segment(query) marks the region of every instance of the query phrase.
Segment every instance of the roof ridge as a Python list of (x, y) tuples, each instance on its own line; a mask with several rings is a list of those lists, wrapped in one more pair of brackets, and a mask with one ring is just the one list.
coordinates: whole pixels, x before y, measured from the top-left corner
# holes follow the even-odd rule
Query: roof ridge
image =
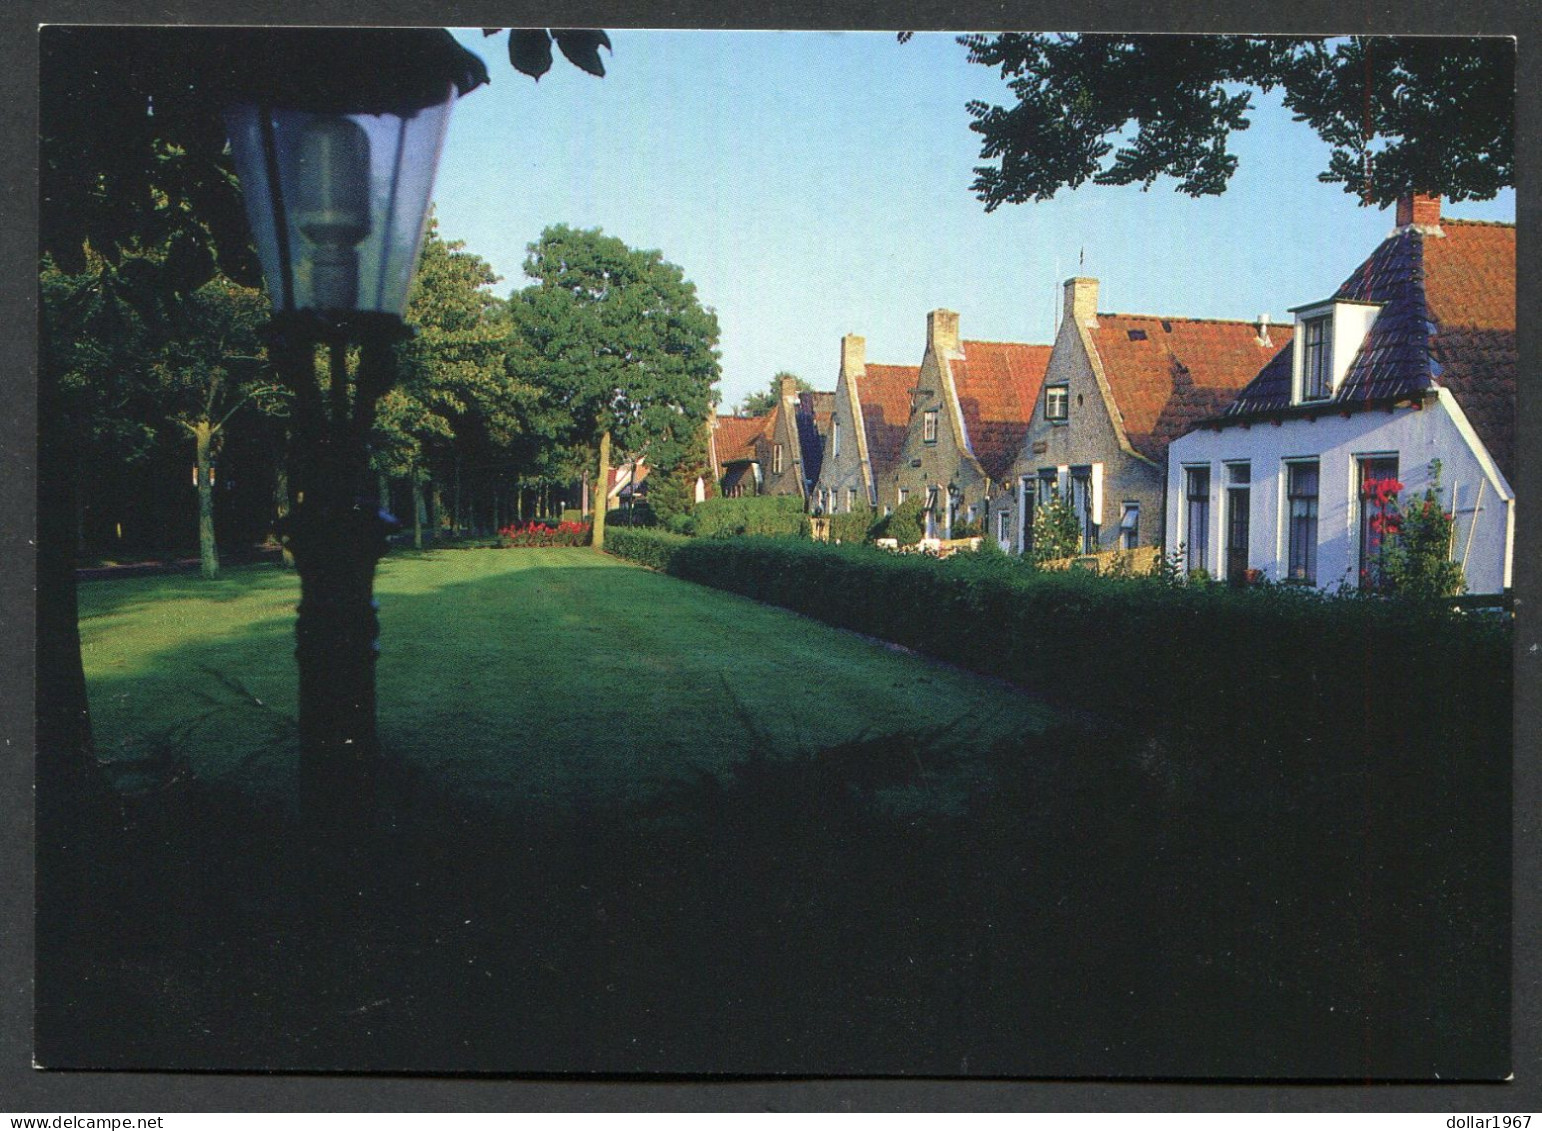
[(1052, 343), (1038, 343), (1011, 341), (992, 339), (971, 339), (961, 339), (962, 344), (997, 345), (1015, 345), (1033, 348), (1052, 348)]
[(1478, 220), (1453, 217), (1442, 217), (1439, 223), (1442, 227), (1448, 224), (1464, 226), (1508, 228), (1512, 229), (1516, 227), (1515, 222), (1509, 221)]
[[(1232, 318), (1214, 318), (1099, 311), (1095, 314), (1096, 318), (1119, 318), (1191, 323), (1234, 325), (1251, 327), (1258, 325), (1258, 319)], [(1292, 324), (1288, 322), (1271, 320), (1268, 325), (1284, 327)]]

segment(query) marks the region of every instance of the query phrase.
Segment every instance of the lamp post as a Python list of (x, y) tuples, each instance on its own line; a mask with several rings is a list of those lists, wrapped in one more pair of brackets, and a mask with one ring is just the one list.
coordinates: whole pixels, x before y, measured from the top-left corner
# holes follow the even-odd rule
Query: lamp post
[(301, 803), (310, 819), (325, 825), (370, 814), (380, 754), (376, 731), (375, 669), (379, 627), (372, 580), (394, 521), (381, 512), (367, 482), (368, 442), (377, 400), (393, 384), (395, 344), (409, 335), (403, 316), (425, 224), (435, 168), (454, 99), (487, 80), (481, 62), (441, 29), (234, 29), (221, 39), (226, 126), (253, 236), (275, 310), (269, 330), (271, 362), (294, 396), (290, 511), (281, 531), (302, 583), (297, 623)]

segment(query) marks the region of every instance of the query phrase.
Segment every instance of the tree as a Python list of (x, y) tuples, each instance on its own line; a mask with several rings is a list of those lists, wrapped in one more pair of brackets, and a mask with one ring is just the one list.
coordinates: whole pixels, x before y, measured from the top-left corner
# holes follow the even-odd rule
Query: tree
[(380, 474), (407, 479), (411, 487), (415, 546), (422, 547), (421, 521), (425, 509), (424, 488), (432, 468), (452, 462), (457, 442), (473, 437), (485, 445), (507, 449), (522, 430), (519, 409), (532, 392), (513, 381), (504, 364), (504, 347), (507, 336), (507, 306), (489, 290), (500, 280), (490, 265), (455, 241), (444, 241), (431, 219), (408, 306), (407, 321), (418, 329), (414, 338), (399, 348), (399, 382), (381, 398), (373, 436), (374, 466)]
[(810, 392), (815, 390), (809, 382), (786, 371), (779, 371), (772, 378), (767, 388), (747, 395), (735, 410), (736, 415), (750, 417), (763, 415), (772, 411), (781, 400), (781, 383), (784, 378), (790, 377), (795, 381), (795, 386), (799, 392)]
[(1272, 37), (1001, 34), (961, 36), (971, 62), (1000, 69), (1017, 101), (1008, 107), (975, 100), (967, 105), (987, 165), (977, 166), (973, 189), (989, 211), (1002, 204), (1051, 199), (1059, 190), (1087, 183), (1149, 186), (1162, 176), (1176, 177), (1178, 191), (1195, 196), (1221, 194), (1238, 165), (1227, 145), (1231, 133), (1249, 128), (1255, 93), (1281, 88), (1285, 105), (1331, 146), (1328, 167), (1318, 175), (1371, 205), (1386, 205), (1411, 190), (1442, 194), (1452, 200), (1487, 199), (1514, 182), (1515, 43), (1507, 38), (1359, 37), (1335, 40)]
[(1054, 490), (1050, 499), (1034, 507), (1032, 515), (1031, 559), (1036, 565), (1077, 555), (1082, 546), (1082, 532), (1080, 520), (1070, 502), (1061, 498), (1058, 490)]
[(511, 365), (516, 373), (541, 389), (542, 426), (560, 443), (590, 445), (598, 454), (594, 545), (604, 547), (604, 500), (613, 441), (628, 455), (645, 455), (652, 467), (671, 470), (687, 452), (712, 406), (719, 371), (717, 345), (719, 330), (714, 312), (702, 306), (681, 268), (664, 260), (660, 252), (635, 250), (598, 230), (577, 230), (561, 225), (546, 229), (530, 250), (523, 269), (535, 282), (512, 297)]

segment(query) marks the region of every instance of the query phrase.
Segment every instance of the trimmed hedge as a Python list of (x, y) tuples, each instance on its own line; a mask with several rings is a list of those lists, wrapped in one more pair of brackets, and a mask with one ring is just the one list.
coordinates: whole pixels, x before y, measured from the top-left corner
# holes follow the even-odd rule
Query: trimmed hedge
[(675, 552), (692, 541), (689, 537), (668, 533), (657, 529), (641, 528), (622, 528), (607, 531), (604, 550), (617, 556), (660, 571), (666, 571)]
[(694, 532), (698, 537), (713, 538), (751, 535), (797, 537), (810, 537), (810, 525), (802, 500), (795, 496), (754, 496), (742, 498), (712, 498), (699, 503), (693, 508)]
[(1278, 728), (1408, 747), (1448, 739), (1455, 749), (1471, 749), (1475, 737), (1501, 751), (1508, 749), (1511, 694), (1511, 624), (1506, 618), (1454, 614), (1428, 606), (1279, 586), (1238, 589), (1217, 585), (1168, 586), (1150, 579), (1109, 579), (1080, 571), (1044, 574), (1017, 557), (967, 554), (940, 560), (921, 555), (894, 555), (866, 547), (758, 538), (711, 540), (674, 538), (649, 546), (647, 562), (676, 576), (762, 600), (1032, 688), (1055, 700), (1111, 717), (1197, 730), (1221, 729), (1267, 742)]
[(873, 528), (880, 517), (872, 508), (865, 506), (848, 512), (835, 513), (830, 516), (830, 541), (842, 543), (860, 543), (873, 540)]

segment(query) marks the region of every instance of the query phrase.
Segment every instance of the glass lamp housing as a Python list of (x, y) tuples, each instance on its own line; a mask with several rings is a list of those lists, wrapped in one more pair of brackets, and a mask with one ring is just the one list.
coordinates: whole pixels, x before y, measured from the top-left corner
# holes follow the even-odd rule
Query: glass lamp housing
[(432, 184), (456, 91), (446, 80), (442, 100), (420, 107), (380, 113), (313, 112), (255, 100), (235, 101), (224, 114), (251, 228), (276, 313), (312, 311), (334, 315), (365, 311), (403, 316), (425, 228)]

